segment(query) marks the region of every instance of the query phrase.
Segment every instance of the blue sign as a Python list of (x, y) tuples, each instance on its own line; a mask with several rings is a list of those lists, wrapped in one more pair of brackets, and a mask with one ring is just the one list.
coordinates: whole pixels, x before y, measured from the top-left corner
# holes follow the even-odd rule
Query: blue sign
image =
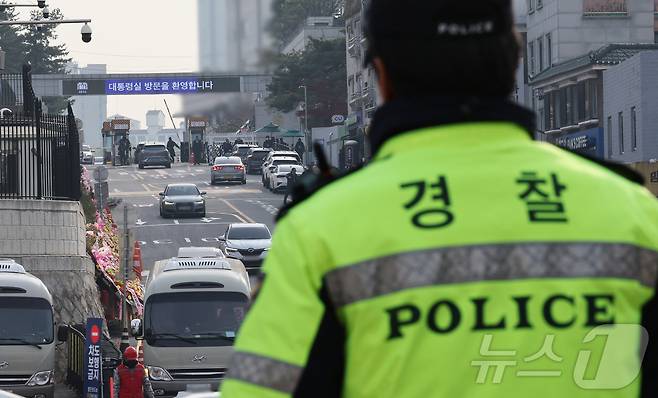
[(166, 79), (135, 79), (105, 80), (105, 95), (148, 94), (185, 94), (194, 93), (213, 92), (214, 84), (213, 79), (204, 80), (200, 80), (192, 78), (170, 78)]
[(99, 318), (88, 318), (86, 328), (85, 355), (83, 379), (84, 383), (83, 392), (83, 397), (88, 398), (102, 398), (102, 355), (101, 346), (103, 319)]
[(586, 130), (570, 133), (557, 134), (556, 136), (550, 140), (556, 145), (570, 151), (599, 158), (604, 158), (604, 151), (603, 128), (595, 128)]
[(188, 75), (190, 76), (180, 75), (182, 76), (150, 77), (130, 77), (114, 79), (83, 79), (79, 78), (63, 80), (63, 95), (146, 95), (169, 94), (195, 94), (212, 93), (241, 92), (241, 80), (239, 76), (210, 77)]

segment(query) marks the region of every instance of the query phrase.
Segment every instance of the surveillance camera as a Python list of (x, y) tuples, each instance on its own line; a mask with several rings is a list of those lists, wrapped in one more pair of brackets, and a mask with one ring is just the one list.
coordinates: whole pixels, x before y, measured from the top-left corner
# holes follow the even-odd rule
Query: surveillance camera
[(44, 0), (38, 0), (37, 3), (39, 8), (43, 8), (46, 7), (46, 1)]
[(83, 42), (88, 43), (92, 40), (92, 31), (91, 27), (87, 24), (85, 23), (81, 30), (82, 40)]
[(42, 13), (44, 19), (48, 19), (50, 15), (50, 11), (48, 7), (47, 6), (43, 8)]

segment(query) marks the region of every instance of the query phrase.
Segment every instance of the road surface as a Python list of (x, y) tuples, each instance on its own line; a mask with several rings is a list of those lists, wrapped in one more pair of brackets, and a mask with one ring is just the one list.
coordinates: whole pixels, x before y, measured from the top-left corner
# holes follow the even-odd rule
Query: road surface
[[(176, 164), (170, 169), (150, 169), (140, 170), (135, 166), (117, 167), (109, 168), (109, 178), (108, 182), (110, 197), (121, 198), (122, 202), (113, 212), (115, 220), (121, 227), (123, 222), (123, 206), (127, 205), (129, 209), (129, 227), (133, 233), (134, 239), (139, 240), (142, 246), (142, 258), (145, 270), (150, 270), (155, 261), (176, 256), (179, 247), (192, 246), (218, 246), (218, 236), (223, 234), (228, 224), (238, 222), (253, 222), (264, 223), (273, 231), (274, 219), (282, 203), (283, 196), (271, 193), (262, 187), (260, 175), (249, 175), (247, 185), (235, 184), (211, 186), (209, 165), (193, 166), (186, 164)], [(159, 216), (159, 195), (168, 183), (196, 183), (200, 190), (207, 192), (207, 218), (184, 218), (164, 219)], [(90, 170), (95, 166), (89, 166)]]

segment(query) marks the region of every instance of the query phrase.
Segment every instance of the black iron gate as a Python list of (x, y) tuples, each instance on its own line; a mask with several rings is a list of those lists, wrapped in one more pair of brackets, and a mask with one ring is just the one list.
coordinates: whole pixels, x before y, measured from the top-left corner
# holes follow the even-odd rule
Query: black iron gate
[[(7, 108), (13, 110), (0, 113), (0, 198), (21, 199), (47, 199), (80, 200), (80, 178), (79, 137), (74, 115), (69, 104), (67, 116), (43, 114), (41, 101), (34, 97), (30, 83), (29, 70), (25, 69), (22, 81), (22, 95), (10, 96), (6, 98), (20, 98), (27, 102)], [(5, 77), (0, 74), (0, 83)]]

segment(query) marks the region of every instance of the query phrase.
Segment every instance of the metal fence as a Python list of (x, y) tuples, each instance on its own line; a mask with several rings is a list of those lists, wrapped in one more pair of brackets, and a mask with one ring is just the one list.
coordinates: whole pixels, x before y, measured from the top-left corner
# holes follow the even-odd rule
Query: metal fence
[[(43, 114), (41, 102), (35, 98), (32, 90), (29, 69), (25, 68), (21, 80), (21, 90), (14, 91), (14, 96), (7, 100), (14, 101), (12, 106), (1, 98), (3, 106), (13, 111), (0, 112), (0, 199), (45, 199), (80, 200), (80, 178), (79, 135), (72, 110), (69, 104), (67, 116)], [(0, 75), (0, 86), (16, 84), (15, 79), (4, 80), (6, 75)]]

